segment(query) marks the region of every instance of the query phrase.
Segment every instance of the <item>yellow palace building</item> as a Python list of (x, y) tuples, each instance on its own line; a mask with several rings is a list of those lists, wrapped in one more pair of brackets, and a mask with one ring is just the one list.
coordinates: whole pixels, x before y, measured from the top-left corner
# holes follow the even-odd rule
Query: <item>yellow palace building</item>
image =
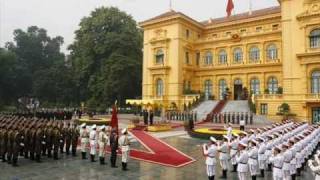
[(266, 115), (272, 119), (281, 119), (277, 114), (279, 107), (283, 102), (289, 104), (292, 113), (296, 114), (297, 119), (313, 122), (320, 121), (320, 0), (279, 0), (279, 6), (231, 16), (199, 22), (180, 12), (170, 11), (156, 17), (140, 23), (144, 31), (143, 86), (143, 101), (155, 102), (166, 109), (175, 104), (180, 110), (197, 96), (190, 92), (201, 92), (208, 98), (219, 100), (229, 90), (229, 100), (240, 100), (246, 89), (253, 94), (257, 114)]

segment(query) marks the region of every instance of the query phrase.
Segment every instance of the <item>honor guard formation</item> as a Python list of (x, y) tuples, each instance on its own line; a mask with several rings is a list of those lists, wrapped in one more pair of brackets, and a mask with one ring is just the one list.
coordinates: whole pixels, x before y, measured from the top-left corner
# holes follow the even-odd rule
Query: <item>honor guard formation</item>
[[(233, 168), (232, 168), (231, 172), (237, 172), (239, 180), (243, 180), (250, 179), (255, 180), (259, 176), (264, 177), (265, 173), (265, 170), (272, 171), (273, 179), (276, 180), (295, 180), (297, 176), (301, 176), (307, 165), (308, 165), (315, 174), (316, 178), (320, 178), (320, 151), (317, 150), (319, 146), (320, 130), (319, 125), (309, 125), (306, 123), (295, 123), (291, 121), (287, 121), (283, 123), (277, 123), (267, 127), (249, 131), (239, 134), (233, 134), (230, 136), (231, 125), (228, 126), (228, 135), (223, 136), (223, 140), (217, 140), (213, 137), (210, 137), (210, 142), (203, 145), (203, 152), (206, 158), (206, 166), (208, 178), (210, 180), (214, 180), (216, 172), (217, 161), (216, 158), (219, 159), (222, 172), (222, 178), (227, 179), (227, 173), (230, 161)], [(310, 159), (314, 156), (314, 160)]]
[(31, 118), (28, 116), (20, 116), (16, 115), (2, 114), (0, 117), (0, 158), (4, 164), (6, 162), (14, 167), (18, 166), (18, 159), (23, 158), (40, 163), (45, 157), (51, 159), (57, 160), (62, 157), (61, 154), (71, 155), (75, 157), (78, 145), (80, 145), (82, 159), (87, 159), (87, 152), (89, 152), (91, 162), (96, 162), (95, 157), (98, 151), (99, 160), (101, 165), (105, 165), (105, 158), (107, 150), (110, 149), (111, 153), (110, 159), (111, 167), (116, 168), (116, 160), (117, 152), (120, 146), (122, 154), (122, 170), (126, 171), (128, 159), (129, 159), (130, 143), (127, 129), (123, 129), (119, 138), (115, 129), (109, 131), (110, 127), (101, 126), (97, 132), (97, 126), (93, 125), (89, 130), (86, 125), (82, 123), (80, 131), (76, 124), (68, 120), (63, 121), (57, 120), (51, 120), (35, 118)]

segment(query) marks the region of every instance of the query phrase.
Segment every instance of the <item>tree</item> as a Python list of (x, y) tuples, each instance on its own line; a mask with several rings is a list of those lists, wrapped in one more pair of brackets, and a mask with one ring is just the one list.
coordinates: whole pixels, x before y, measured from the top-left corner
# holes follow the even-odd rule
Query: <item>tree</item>
[(141, 95), (142, 53), (142, 32), (137, 28), (137, 24), (130, 16), (116, 8), (112, 7), (111, 8), (101, 7), (92, 12), (90, 16), (82, 19), (80, 23), (80, 28), (76, 32), (75, 42), (69, 48), (71, 52), (72, 65), (75, 73), (78, 101), (85, 101), (91, 106), (95, 108), (104, 108), (113, 103), (116, 99), (123, 105), (126, 98), (132, 98)]

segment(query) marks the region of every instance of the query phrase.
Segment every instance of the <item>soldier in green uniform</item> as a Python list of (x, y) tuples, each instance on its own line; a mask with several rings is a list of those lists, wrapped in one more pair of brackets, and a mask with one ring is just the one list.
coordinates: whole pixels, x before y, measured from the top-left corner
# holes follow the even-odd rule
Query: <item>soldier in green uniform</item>
[(20, 146), (24, 144), (21, 144), (21, 135), (19, 131), (19, 129), (20, 129), (18, 125), (16, 125), (14, 129), (14, 131), (12, 131), (12, 137), (13, 135), (12, 144), (12, 165), (15, 167), (19, 165), (17, 163), (20, 150)]
[(42, 129), (43, 129), (42, 139), (41, 142), (42, 156), (46, 156), (46, 152), (47, 148), (46, 140), (48, 127), (47, 123), (43, 123)]
[(78, 129), (76, 124), (74, 124), (72, 130), (71, 128), (72, 139), (71, 137), (72, 145), (72, 155), (75, 156), (76, 156), (76, 151), (79, 139), (80, 133)]
[(52, 144), (53, 140), (53, 122), (49, 122), (47, 126), (46, 137), (47, 152), (48, 158), (52, 158), (52, 152), (53, 142)]
[(60, 133), (57, 122), (55, 125), (54, 123), (53, 130), (53, 139), (52, 137), (53, 141), (52, 141), (53, 143), (53, 156), (54, 160), (58, 160), (58, 153), (60, 145)]
[(35, 160), (35, 144), (36, 130), (36, 126), (35, 122), (34, 122), (31, 127), (30, 133), (29, 135), (30, 141), (29, 148), (30, 154), (30, 158), (31, 160)]
[[(62, 154), (64, 153), (63, 148), (64, 150), (65, 138), (65, 132), (66, 134), (65, 129), (63, 126), (65, 125), (63, 125), (63, 121), (60, 121), (59, 128), (59, 132), (60, 136), (59, 141), (60, 153)], [(62, 116), (62, 114), (60, 118), (64, 117)]]
[(12, 126), (9, 126), (8, 134), (7, 149), (7, 161), (9, 165), (10, 163), (11, 165), (12, 161), (13, 148), (14, 134), (13, 129), (15, 128), (14, 125), (10, 125)]
[(1, 124), (0, 129), (0, 155), (3, 163), (4, 162), (6, 161), (5, 154), (6, 149), (4, 148), (6, 148), (5, 145), (5, 132), (6, 134), (5, 124)]
[(66, 154), (69, 155), (70, 153), (70, 149), (72, 137), (72, 130), (70, 126), (70, 123), (67, 123), (67, 127), (64, 128), (65, 141), (66, 147)]
[(35, 136), (35, 149), (36, 159), (35, 157), (37, 163), (41, 162), (41, 157), (42, 147), (43, 133), (42, 126), (43, 128), (42, 123), (39, 123), (37, 127), (36, 133)]
[(31, 132), (31, 125), (26, 125), (24, 132), (24, 156), (27, 160), (29, 157), (30, 148)]

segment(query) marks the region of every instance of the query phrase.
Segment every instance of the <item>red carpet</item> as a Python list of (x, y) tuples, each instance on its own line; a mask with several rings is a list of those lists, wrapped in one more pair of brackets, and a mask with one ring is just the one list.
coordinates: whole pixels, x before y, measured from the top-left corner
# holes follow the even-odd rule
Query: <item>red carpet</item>
[(144, 146), (144, 147), (150, 151), (151, 152), (146, 152), (133, 149), (131, 150), (130, 154), (131, 158), (141, 160), (166, 166), (177, 167), (181, 167), (191, 163), (195, 161), (194, 159), (186, 155), (157, 138), (154, 137), (143, 131), (133, 130), (129, 132)]

